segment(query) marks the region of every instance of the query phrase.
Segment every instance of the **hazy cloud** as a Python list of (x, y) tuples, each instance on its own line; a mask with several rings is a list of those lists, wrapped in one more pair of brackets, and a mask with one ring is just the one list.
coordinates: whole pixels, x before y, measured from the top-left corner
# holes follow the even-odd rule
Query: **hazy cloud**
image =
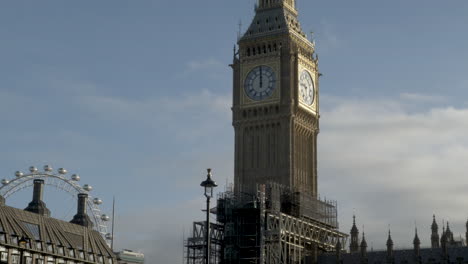
[[(338, 98), (334, 98), (335, 102), (332, 107), (322, 113), (322, 128), (319, 140), (320, 144), (319, 158), (321, 191), (336, 198), (340, 204), (340, 218), (344, 232), (349, 232), (352, 213), (352, 207), (356, 209), (359, 225), (365, 225), (368, 241), (373, 241), (376, 248), (383, 248), (386, 238), (387, 225), (391, 225), (397, 247), (411, 246), (415, 220), (420, 227), (420, 236), (424, 247), (429, 245), (429, 229), (432, 213), (435, 212), (441, 225), (443, 217), (452, 219), (452, 229), (456, 234), (465, 232), (463, 224), (468, 216), (464, 203), (468, 199), (468, 195), (462, 186), (468, 186), (468, 181), (465, 174), (468, 168), (466, 160), (468, 156), (468, 109), (459, 109), (451, 107), (440, 107), (428, 108), (416, 112), (408, 110), (405, 102), (394, 100), (344, 100), (340, 102)], [(432, 99), (432, 97), (422, 98), (418, 96), (409, 96), (416, 99)]]

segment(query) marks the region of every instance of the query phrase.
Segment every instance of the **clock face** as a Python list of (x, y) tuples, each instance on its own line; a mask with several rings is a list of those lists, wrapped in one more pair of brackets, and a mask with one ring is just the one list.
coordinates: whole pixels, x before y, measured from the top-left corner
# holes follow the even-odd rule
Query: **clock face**
[(245, 80), (244, 87), (245, 92), (249, 98), (256, 101), (260, 101), (270, 97), (273, 93), (276, 87), (276, 77), (273, 69), (267, 66), (258, 66), (251, 70), (248, 74)]
[(299, 90), (300, 94), (299, 95), (303, 102), (309, 106), (313, 104), (314, 100), (314, 83), (310, 73), (305, 70), (301, 72), (299, 83)]

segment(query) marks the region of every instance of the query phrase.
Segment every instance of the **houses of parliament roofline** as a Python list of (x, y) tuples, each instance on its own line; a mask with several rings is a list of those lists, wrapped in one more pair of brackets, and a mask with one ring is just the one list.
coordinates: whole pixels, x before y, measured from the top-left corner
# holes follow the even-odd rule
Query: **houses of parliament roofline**
[(413, 247), (404, 249), (395, 249), (391, 234), (389, 230), (386, 246), (386, 250), (368, 251), (364, 233), (362, 235), (360, 247), (356, 244), (359, 240), (359, 231), (356, 225), (355, 216), (353, 216), (354, 221), (351, 230), (351, 242), (349, 246), (349, 252), (342, 252), (341, 244), (336, 246), (337, 250), (333, 253), (326, 254), (319, 256), (318, 263), (322, 264), (335, 263), (345, 264), (366, 263), (372, 264), (373, 263), (468, 263), (468, 244), (464, 242), (468, 241), (468, 220), (466, 223), (466, 231), (465, 238), (456, 239), (451, 231), (449, 222), (443, 224), (442, 232), (439, 239), (438, 225), (434, 214), (431, 229), (431, 246), (427, 248), (421, 248), (421, 243), (419, 237), (417, 227), (415, 233), (413, 240)]

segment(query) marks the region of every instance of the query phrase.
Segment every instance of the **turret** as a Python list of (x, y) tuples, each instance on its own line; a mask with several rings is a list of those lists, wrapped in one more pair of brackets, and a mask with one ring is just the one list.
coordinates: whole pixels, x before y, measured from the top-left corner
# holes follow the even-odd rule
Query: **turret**
[(386, 243), (387, 249), (387, 259), (388, 263), (393, 263), (393, 245), (394, 245), (393, 241), (391, 237), (391, 233), (389, 229), (388, 234), (388, 238)]
[(417, 259), (420, 255), (420, 240), (418, 236), (417, 229), (416, 227), (415, 232), (415, 236), (413, 241), (414, 249), (414, 254)]
[(446, 240), (449, 246), (450, 245), (454, 243), (454, 241), (453, 233), (450, 229), (449, 223), (447, 220), (446, 235)]
[(443, 245), (444, 241), (446, 246), (447, 244), (447, 237), (444, 222), (443, 224), (443, 228), (440, 240), (441, 247), (443, 247), (442, 243)]
[(350, 247), (350, 251), (351, 253), (355, 253), (359, 252), (359, 241), (358, 243), (359, 232), (357, 228), (355, 219), (355, 215), (353, 215), (353, 225), (350, 232), (351, 236)]
[(336, 257), (336, 261), (337, 259), (336, 263), (339, 264), (342, 262), (341, 259), (341, 252), (342, 246), (339, 238), (338, 237), (337, 242), (335, 247)]
[(431, 247), (434, 248), (439, 248), (439, 241), (438, 226), (435, 219), (435, 215), (433, 215), (433, 221), (431, 227), (432, 234), (431, 235)]
[(444, 258), (445, 259), (446, 259), (447, 253), (447, 239), (446, 234), (447, 233), (443, 232), (441, 238), (441, 243), (442, 251)]
[(466, 245), (468, 248), (468, 221), (467, 219), (466, 226), (466, 235), (465, 233), (466, 237)]
[(33, 196), (32, 200), (24, 210), (45, 216), (50, 216), (50, 211), (46, 206), (46, 204), (42, 201), (43, 197), (43, 190), (44, 180), (40, 179), (35, 179), (33, 183)]
[(367, 243), (365, 239), (365, 234), (363, 231), (362, 240), (360, 245), (361, 257), (361, 263), (367, 263)]
[(86, 206), (88, 195), (89, 194), (82, 193), (78, 194), (78, 200), (77, 213), (70, 222), (71, 223), (77, 224), (86, 227), (93, 227), (93, 224), (86, 212)]

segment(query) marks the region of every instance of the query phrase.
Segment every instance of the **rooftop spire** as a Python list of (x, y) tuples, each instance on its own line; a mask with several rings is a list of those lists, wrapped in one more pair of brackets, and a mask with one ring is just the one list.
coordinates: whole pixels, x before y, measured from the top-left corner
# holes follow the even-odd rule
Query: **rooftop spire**
[(418, 236), (417, 228), (415, 228), (415, 236), (413, 242), (414, 245), (420, 245), (420, 240)]
[(386, 245), (387, 245), (387, 257), (389, 262), (392, 263), (393, 255), (393, 244), (394, 246), (391, 236), (390, 228), (388, 232), (388, 237)]
[(353, 224), (350, 233), (351, 233), (350, 252), (353, 253), (359, 252), (359, 244), (358, 240), (359, 232), (357, 228), (355, 219), (355, 215), (353, 215)]
[(435, 215), (434, 213), (433, 217), (433, 221), (431, 226), (432, 232), (438, 232), (438, 226), (436, 222)]
[(363, 231), (362, 239), (360, 247), (361, 249), (361, 263), (366, 263), (367, 253), (367, 243), (365, 237), (365, 232)]
[(466, 226), (466, 235), (465, 233), (466, 238), (465, 236), (466, 240), (465, 239), (466, 242), (468, 247), (468, 221), (467, 219)]
[(431, 227), (432, 232), (431, 237), (431, 247), (434, 248), (439, 248), (439, 241), (438, 226), (436, 222), (435, 215), (434, 213), (433, 217), (433, 221)]
[(393, 247), (393, 241), (391, 237), (391, 233), (390, 228), (388, 232), (388, 237), (386, 245), (387, 245), (387, 249), (389, 247)]

